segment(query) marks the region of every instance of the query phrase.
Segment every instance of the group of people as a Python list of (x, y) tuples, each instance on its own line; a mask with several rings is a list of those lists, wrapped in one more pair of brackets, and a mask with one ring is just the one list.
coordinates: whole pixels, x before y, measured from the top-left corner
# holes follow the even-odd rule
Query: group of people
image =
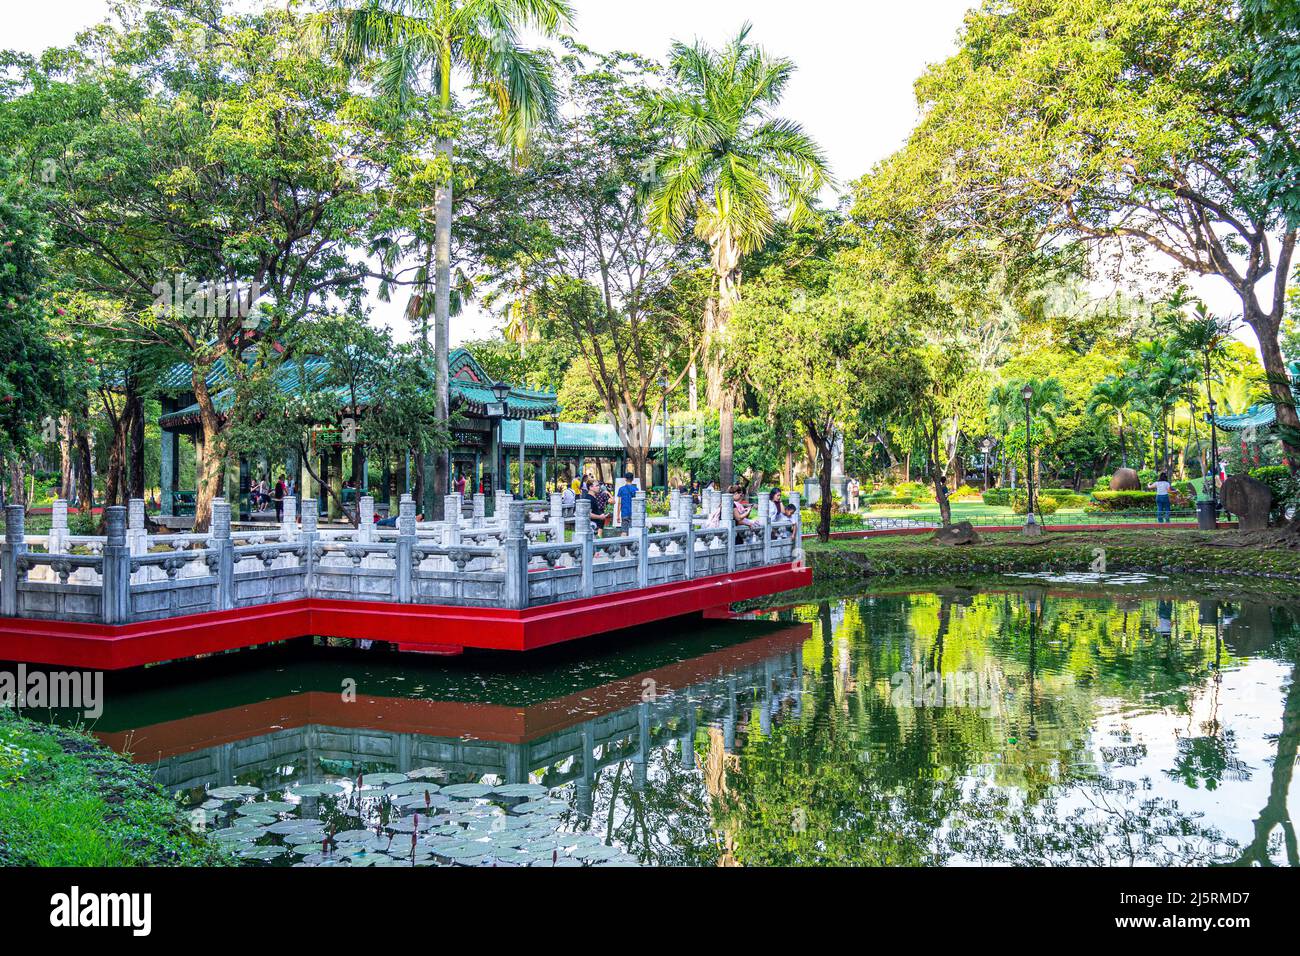
[[(780, 488), (772, 488), (758, 505), (764, 512), (756, 511), (755, 505), (751, 502), (747, 490), (739, 485), (733, 485), (728, 488), (728, 492), (732, 497), (733, 521), (735, 525), (753, 528), (759, 525), (756, 515), (765, 513), (767, 523), (774, 523), (785, 520), (799, 520), (797, 509), (793, 503), (784, 500)], [(719, 495), (718, 502), (706, 519), (706, 527), (719, 527), (723, 524), (722, 499)], [(715, 481), (708, 486), (709, 490), (717, 492), (719, 487)], [(682, 492), (687, 493), (689, 489), (683, 488)]]
[(250, 508), (254, 511), (265, 510), (273, 504), (277, 521), (283, 520), (283, 502), (286, 497), (296, 497), (296, 481), (281, 472), (278, 477), (273, 489), (269, 486), (266, 478), (250, 478), (249, 487)]

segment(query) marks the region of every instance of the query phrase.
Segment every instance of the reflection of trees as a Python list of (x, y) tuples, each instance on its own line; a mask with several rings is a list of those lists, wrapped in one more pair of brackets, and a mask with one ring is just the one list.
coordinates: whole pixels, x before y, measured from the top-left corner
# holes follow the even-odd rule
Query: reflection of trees
[(1273, 773), (1267, 803), (1254, 823), (1254, 836), (1250, 844), (1246, 846), (1237, 862), (1244, 865), (1271, 865), (1275, 831), (1280, 827), (1288, 865), (1300, 867), (1300, 857), (1294, 825), (1290, 818), (1287, 804), (1300, 740), (1300, 668), (1296, 668), (1292, 673), (1288, 692), (1284, 703), (1281, 733), (1278, 738), (1278, 750), (1273, 762)]
[[(1007, 791), (988, 787), (968, 795), (952, 822), (946, 841), (949, 850), (967, 861), (991, 864), (1031, 866), (1205, 865), (1226, 861), (1238, 850), (1238, 845), (1213, 827), (1201, 824), (1198, 814), (1181, 812), (1175, 800), (1140, 799), (1127, 789), (1091, 784), (1048, 795), (1036, 804), (1025, 805)], [(1064, 800), (1082, 800), (1085, 805), (1066, 810), (1062, 805)]]

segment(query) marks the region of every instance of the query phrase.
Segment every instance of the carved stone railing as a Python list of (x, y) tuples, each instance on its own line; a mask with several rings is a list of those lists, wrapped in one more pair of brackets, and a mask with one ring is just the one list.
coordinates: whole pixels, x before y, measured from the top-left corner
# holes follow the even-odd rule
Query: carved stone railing
[[(567, 516), (558, 493), (549, 502), (498, 500), (496, 518), (485, 518), (482, 496), (476, 494), (470, 518), (463, 520), (461, 496), (447, 496), (447, 521), (417, 526), (413, 499), (403, 497), (396, 528), (377, 528), (371, 520), (354, 529), (320, 529), (316, 501), (284, 500), (285, 523), (261, 531), (232, 531), (230, 504), (216, 499), (209, 534), (153, 535), (146, 530), (142, 501), (105, 509), (105, 536), (73, 536), (67, 529), (66, 505), (58, 502), (48, 535), (26, 535), (23, 508), (11, 505), (6, 511), (6, 534), (0, 549), (0, 616), (119, 624), (313, 598), (379, 602), (523, 608), (789, 563), (801, 556), (802, 540), (797, 520), (734, 524), (731, 496), (721, 495), (700, 515), (690, 498), (673, 493), (666, 518), (647, 519), (644, 493), (634, 498), (632, 518), (618, 536), (597, 537), (590, 521), (590, 501), (579, 500)], [(373, 515), (373, 499), (361, 500), (361, 516)]]

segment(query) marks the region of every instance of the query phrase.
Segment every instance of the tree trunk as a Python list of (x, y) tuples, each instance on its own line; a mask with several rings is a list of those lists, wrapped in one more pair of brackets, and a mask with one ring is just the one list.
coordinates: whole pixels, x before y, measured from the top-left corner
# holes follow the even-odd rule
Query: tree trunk
[[(436, 416), (439, 421), (446, 422), (450, 419), (449, 398), (449, 334), (451, 279), (451, 236), (453, 209), (453, 185), (449, 180), (439, 186), (436, 194), (435, 305), (434, 345), (436, 368)], [(425, 520), (441, 520), (443, 516), (443, 496), (449, 488), (447, 456), (439, 452), (431, 452), (434, 456), (432, 472), (433, 487), (425, 489)], [(442, 138), (438, 144), (438, 151), (443, 154), (450, 170), (454, 155), (454, 146), (451, 138)]]
[(734, 393), (724, 387), (719, 404), (720, 476), (720, 486), (725, 490), (734, 483)]
[(73, 433), (71, 416), (65, 413), (60, 418), (59, 446), (60, 458), (60, 497), (68, 501), (72, 496), (73, 476), (75, 472), (73, 454)]
[(145, 419), (143, 401), (137, 392), (133, 389), (129, 392), (128, 405), (130, 412), (130, 423), (127, 462), (128, 479), (127, 486), (128, 498), (144, 499), (146, 491), (145, 460)]
[(194, 524), (193, 529), (195, 533), (205, 533), (210, 529), (213, 500), (221, 496), (223, 454), (221, 446), (222, 424), (213, 404), (206, 382), (209, 367), (195, 365), (192, 377), (192, 385), (199, 408), (200, 422), (204, 451), (201, 463), (196, 460), (196, 496)]
[(85, 429), (79, 429), (75, 434), (75, 440), (77, 463), (77, 496), (79, 509), (86, 514), (94, 507), (94, 472), (93, 451), (89, 434)]
[[(1279, 344), (1280, 316), (1276, 319), (1263, 313), (1256, 304), (1253, 293), (1243, 297), (1245, 320), (1255, 333), (1260, 345), (1261, 360), (1268, 377), (1269, 392), (1275, 408), (1278, 424), (1284, 428), (1292, 430), (1293, 435), (1300, 434), (1300, 415), (1295, 405), (1295, 398), (1289, 385), (1289, 373)], [(1300, 448), (1283, 439), (1283, 451), (1293, 475), (1300, 475)]]
[(814, 440), (818, 448), (820, 497), (819, 508), (818, 537), (821, 542), (829, 541), (833, 503), (832, 492), (833, 449), (833, 430), (830, 438), (824, 441)]

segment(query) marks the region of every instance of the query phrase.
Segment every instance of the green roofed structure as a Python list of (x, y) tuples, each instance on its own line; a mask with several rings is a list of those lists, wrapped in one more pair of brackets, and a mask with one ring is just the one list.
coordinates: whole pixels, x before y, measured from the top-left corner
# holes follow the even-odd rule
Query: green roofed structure
[[(492, 380), (467, 350), (455, 349), (449, 359), (451, 406), (454, 424), (450, 474), (466, 478), (466, 493), (483, 488), (490, 494), (503, 471), (493, 464), (512, 460), (504, 452), (518, 443), (517, 427), (513, 443), (500, 441), (498, 425), (506, 427), (528, 419), (530, 437), (539, 434), (538, 449), (553, 448), (550, 432), (544, 432), (540, 418), (554, 418), (560, 410), (555, 394), (510, 385), (504, 404), (504, 422), (490, 415), (496, 402)], [(186, 364), (172, 368), (162, 380), (161, 461), (162, 516), (179, 526), (193, 513), (194, 491), (179, 488), (182, 471), (181, 436), (191, 438), (196, 462), (203, 454), (199, 410), (192, 388), (192, 369)], [(307, 491), (310, 476), (294, 456), (269, 449), (260, 462), (240, 461), (238, 493), (241, 519), (249, 519), (248, 491), (251, 477), (266, 477), (269, 483), (281, 471), (296, 479), (300, 495), (315, 494), (326, 509), (331, 500), (318, 485)], [(410, 455), (405, 462), (383, 462), (383, 488), (371, 489), (364, 447), (351, 449), (350, 477), (356, 490), (370, 490), (382, 507), (396, 496), (413, 490), (415, 477)], [(330, 372), (326, 360), (314, 356), (286, 363), (276, 371), (277, 386), (287, 391), (300, 387), (304, 378), (319, 386)], [(325, 443), (318, 472), (322, 482), (342, 485), (345, 447), (339, 440)], [(222, 362), (218, 362), (207, 377), (218, 413), (226, 411), (234, 399)], [(324, 431), (337, 427), (347, 411), (350, 398), (346, 389), (338, 388), (339, 420), (319, 423)], [(363, 411), (369, 396), (358, 396)], [(342, 498), (358, 492), (348, 488)], [(539, 474), (537, 484), (545, 485)]]
[[(1271, 403), (1252, 406), (1243, 414), (1214, 417), (1216, 426), (1225, 432), (1247, 434), (1262, 434), (1273, 430), (1277, 423), (1276, 407)], [(1297, 402), (1300, 403), (1300, 363), (1292, 363), (1289, 367), (1292, 384), (1292, 393)]]

